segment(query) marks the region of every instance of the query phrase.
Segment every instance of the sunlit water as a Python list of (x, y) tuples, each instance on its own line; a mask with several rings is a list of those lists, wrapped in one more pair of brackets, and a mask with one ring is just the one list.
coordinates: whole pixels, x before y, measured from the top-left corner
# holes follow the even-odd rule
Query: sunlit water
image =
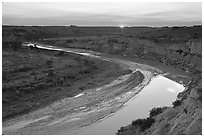
[(149, 110), (153, 108), (154, 107), (171, 106), (173, 101), (177, 98), (177, 94), (182, 91), (184, 90), (184, 89), (183, 85), (177, 83), (169, 79), (162, 76), (158, 76), (154, 78), (153, 78), (149, 84), (144, 88), (143, 88), (141, 92), (125, 104), (125, 106), (114, 114), (105, 119), (104, 119), (100, 122), (91, 125), (87, 127), (83, 130), (75, 134), (88, 134), (103, 135), (107, 134), (112, 135), (110, 134), (115, 134), (120, 127), (123, 126), (130, 124), (133, 120), (140, 118), (144, 118), (148, 117), (149, 113)]

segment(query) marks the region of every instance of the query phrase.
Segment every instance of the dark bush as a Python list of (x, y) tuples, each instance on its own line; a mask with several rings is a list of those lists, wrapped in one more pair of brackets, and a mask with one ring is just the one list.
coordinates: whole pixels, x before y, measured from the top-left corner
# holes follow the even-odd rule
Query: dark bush
[(172, 102), (173, 106), (173, 108), (174, 108), (181, 105), (182, 101), (177, 99), (176, 101)]
[(66, 40), (66, 43), (72, 43), (76, 42), (76, 39), (69, 39), (71, 40)]
[(154, 108), (150, 110), (149, 116), (152, 117), (153, 117), (163, 112), (163, 110), (167, 108), (168, 107), (157, 107), (159, 108)]
[(202, 88), (199, 88), (197, 91), (198, 97), (198, 99), (201, 103), (202, 101)]
[(59, 51), (58, 52), (55, 56), (63, 56), (65, 52), (61, 50)]
[(117, 135), (118, 134), (122, 132), (124, 132), (125, 128), (123, 126), (117, 131)]
[(118, 39), (110, 39), (109, 38), (108, 43), (118, 43), (119, 42)]
[(85, 69), (87, 70), (83, 70), (79, 71), (79, 74), (87, 74), (91, 73), (92, 70), (90, 69)]
[(132, 70), (128, 69), (129, 70), (125, 70), (124, 69), (123, 74), (129, 74), (133, 72)]
[(53, 77), (54, 75), (54, 71), (55, 70), (51, 69), (49, 70), (47, 75), (49, 76), (47, 77)]
[(65, 79), (75, 79), (76, 77), (76, 75), (74, 74), (70, 74), (66, 76)]
[(52, 68), (53, 66), (53, 60), (47, 60), (46, 63), (48, 67), (48, 68)]
[(3, 40), (2, 45), (2, 47), (5, 48), (9, 48), (15, 50), (17, 50), (21, 48), (22, 46), (22, 42), (16, 41), (4, 42)]
[(184, 107), (183, 112), (187, 114), (188, 110), (187, 112), (187, 108), (185, 108)]
[(95, 62), (87, 60), (84, 60), (84, 65), (89, 66), (96, 64), (95, 63)]
[(16, 50), (22, 47), (22, 43), (20, 42), (14, 42), (12, 46), (13, 46), (13, 50)]
[(33, 69), (33, 67), (25, 65), (26, 66), (21, 66), (18, 68), (10, 72), (13, 72), (11, 73), (21, 72), (25, 72)]
[(132, 125), (135, 126), (139, 126), (140, 127), (140, 131), (143, 131), (151, 127), (151, 126), (155, 121), (155, 119), (150, 117), (149, 117), (145, 119), (138, 119), (132, 122)]

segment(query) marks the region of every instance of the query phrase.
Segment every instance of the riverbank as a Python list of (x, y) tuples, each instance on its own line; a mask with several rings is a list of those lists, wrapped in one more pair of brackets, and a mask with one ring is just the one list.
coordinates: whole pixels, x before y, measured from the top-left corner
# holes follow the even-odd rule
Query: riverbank
[[(178, 94), (177, 99), (173, 102), (172, 103), (173, 107), (165, 107), (165, 109), (161, 108), (163, 107), (153, 108), (150, 112), (149, 117), (147, 117), (143, 119), (136, 119), (130, 124), (126, 126), (124, 126), (119, 129), (118, 130), (117, 134), (122, 135), (190, 135), (201, 135), (202, 133), (202, 73), (198, 70), (195, 68), (188, 72), (184, 72), (180, 74), (178, 72), (174, 74), (174, 71), (166, 74), (166, 76), (185, 85), (185, 90), (182, 92)], [(178, 70), (180, 68), (174, 66), (170, 66), (170, 67), (174, 67)], [(153, 66), (157, 64), (157, 63), (153, 64), (151, 65)], [(158, 64), (158, 68), (162, 70)], [(148, 61), (151, 62), (153, 61)], [(153, 115), (150, 114), (155, 114)]]
[[(111, 135), (115, 134), (120, 127), (129, 124), (133, 120), (137, 118), (144, 118), (148, 116), (149, 112), (150, 109), (157, 106), (171, 106), (171, 102), (175, 100), (177, 96), (177, 94), (183, 90), (184, 88), (183, 86), (169, 79), (162, 76), (163, 75), (158, 75), (151, 78), (151, 79), (145, 87), (141, 89), (141, 91), (136, 95), (132, 97), (129, 101), (125, 103), (124, 107), (105, 119), (104, 119), (97, 123), (95, 123), (86, 128), (80, 132), (76, 133), (78, 134), (85, 135)], [(161, 95), (163, 97), (159, 99), (158, 99)]]
[[(49, 106), (32, 112), (18, 117), (4, 122), (3, 125), (3, 134), (61, 134), (65, 133), (70, 134), (75, 130), (73, 128), (77, 129), (98, 120), (111, 113), (112, 113), (118, 109), (137, 92), (133, 92), (126, 97), (126, 92), (130, 91), (139, 84), (143, 81), (143, 75), (138, 71), (136, 71), (132, 74), (127, 74), (127, 70), (122, 76), (108, 84), (99, 88), (94, 88), (84, 89), (81, 94), (79, 94), (74, 97), (66, 97), (61, 100), (51, 104)], [(116, 59), (108, 62), (114, 63), (114, 61), (121, 66), (124, 66), (125, 69), (130, 68), (138, 68), (138, 65), (131, 64), (131, 62), (129, 67), (127, 63)], [(66, 130), (64, 129), (66, 126)]]
[(154, 110), (150, 111), (152, 115), (151, 115), (147, 118), (141, 119), (137, 119), (127, 126), (122, 127), (118, 130), (117, 134), (122, 135), (190, 135), (188, 134), (195, 135), (201, 135), (202, 133), (202, 88), (201, 83), (195, 85), (195, 83), (190, 83), (186, 89), (178, 95), (179, 99), (173, 102), (173, 107), (162, 108), (154, 108)]

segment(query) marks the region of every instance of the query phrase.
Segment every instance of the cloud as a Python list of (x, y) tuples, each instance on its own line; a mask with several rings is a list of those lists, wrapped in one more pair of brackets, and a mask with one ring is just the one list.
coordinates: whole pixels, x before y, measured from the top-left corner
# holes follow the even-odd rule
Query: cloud
[(202, 4), (198, 2), (190, 3), (191, 2), (175, 3), (165, 3), (159, 2), (149, 3), (136, 3), (138, 2), (130, 3), (115, 3), (111, 2), (107, 3), (70, 3), (43, 3), (37, 2), (33, 3), (27, 2), (29, 3), (23, 2), (18, 3), (12, 2), (7, 3), (3, 3), (2, 10), (2, 20), (3, 24), (20, 25), (68, 25), (72, 24), (81, 25), (116, 25), (121, 24), (134, 26), (139, 25), (159, 26), (174, 25), (188, 25), (201, 24), (202, 20)]

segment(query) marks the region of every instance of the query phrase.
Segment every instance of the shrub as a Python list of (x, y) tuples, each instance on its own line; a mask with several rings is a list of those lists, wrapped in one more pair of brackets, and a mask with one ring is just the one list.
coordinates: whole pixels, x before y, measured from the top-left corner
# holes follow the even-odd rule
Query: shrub
[(184, 107), (183, 112), (187, 114), (188, 110), (187, 112), (187, 108), (185, 108)]
[(132, 122), (133, 127), (134, 126), (136, 126), (140, 127), (140, 131), (143, 131), (151, 127), (151, 126), (155, 121), (155, 119), (150, 117), (149, 117), (145, 119), (138, 119)]
[(154, 108), (150, 110), (150, 114), (149, 112), (150, 117), (153, 117), (163, 112), (163, 110), (167, 108), (168, 107), (157, 107), (159, 108)]
[(22, 42), (18, 41), (14, 41), (6, 42), (3, 41), (2, 43), (2, 47), (5, 48), (11, 48), (9, 49), (17, 50), (21, 48), (22, 46)]
[(13, 46), (13, 50), (16, 50), (22, 47), (22, 43), (20, 42), (14, 42), (12, 46)]
[(85, 70), (81, 70), (80, 69), (79, 74), (87, 74), (91, 73), (92, 70), (91, 69), (87, 69)]
[(49, 76), (47, 77), (53, 77), (54, 75), (54, 71), (55, 70), (51, 69), (49, 70), (47, 75)]
[(109, 38), (108, 43), (118, 43), (119, 42), (118, 39), (110, 39)]
[(84, 60), (84, 65), (89, 66), (94, 65), (92, 64), (96, 64), (92, 61), (86, 60)]
[(128, 69), (129, 70), (125, 70), (124, 69), (123, 74), (129, 74), (133, 72), (132, 70)]
[(63, 56), (65, 52), (61, 50), (59, 51), (58, 52), (55, 56)]
[(181, 105), (182, 101), (177, 99), (176, 101), (172, 102), (173, 106), (173, 108), (174, 108)]
[(202, 88), (200, 88), (197, 90), (198, 100), (202, 102)]
[(122, 126), (117, 132), (116, 134), (120, 134), (120, 133), (125, 131), (125, 128)]
[(53, 64), (53, 60), (47, 60), (46, 63), (48, 67), (48, 68), (52, 68)]
[(13, 72), (25, 72), (33, 69), (33, 67), (26, 65), (25, 66), (21, 66), (17, 69)]

